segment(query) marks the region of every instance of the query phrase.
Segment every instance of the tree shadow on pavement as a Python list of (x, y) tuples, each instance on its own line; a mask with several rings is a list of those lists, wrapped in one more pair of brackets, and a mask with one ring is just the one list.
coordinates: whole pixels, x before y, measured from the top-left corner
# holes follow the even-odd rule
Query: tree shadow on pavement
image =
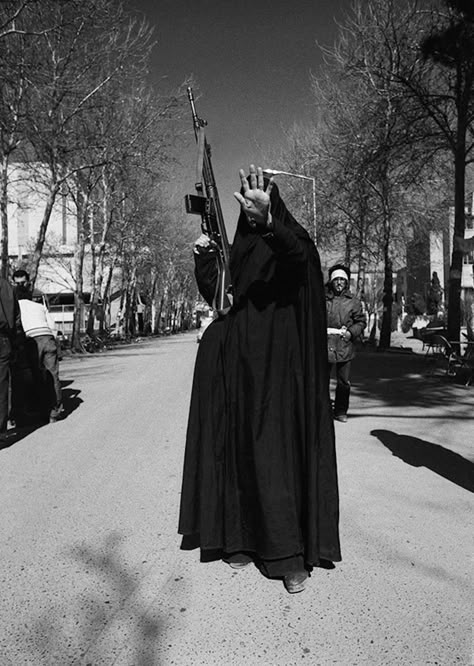
[(120, 547), (122, 537), (116, 533), (112, 533), (105, 539), (105, 543), (94, 547), (82, 545), (73, 548), (69, 554), (74, 563), (72, 570), (78, 573), (82, 584), (76, 583), (73, 593), (65, 596), (63, 601), (47, 610), (37, 620), (31, 632), (29, 650), (33, 652), (36, 664), (83, 664), (87, 665), (115, 663), (117, 659), (125, 658), (125, 662), (137, 666), (159, 666), (160, 662), (157, 652), (164, 622), (146, 599), (141, 597), (140, 588), (143, 578), (142, 573), (130, 569), (124, 562)]
[(474, 386), (466, 387), (444, 373), (432, 373), (432, 367), (422, 354), (366, 352), (361, 350), (353, 361), (351, 382), (353, 386), (353, 394), (366, 402), (381, 401), (388, 406), (399, 407), (407, 406), (424, 408), (433, 407), (456, 407), (454, 418), (473, 418), (474, 394)]
[(415, 467), (425, 467), (453, 483), (469, 491), (474, 493), (474, 464), (456, 453), (441, 446), (416, 437), (398, 434), (387, 430), (378, 429), (371, 431), (371, 435), (378, 438), (381, 443), (391, 451), (393, 455), (401, 459), (406, 463)]

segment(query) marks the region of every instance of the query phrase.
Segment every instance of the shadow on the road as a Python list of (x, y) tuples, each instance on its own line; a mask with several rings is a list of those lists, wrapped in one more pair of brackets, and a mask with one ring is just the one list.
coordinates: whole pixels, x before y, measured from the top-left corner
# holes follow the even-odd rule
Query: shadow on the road
[(353, 395), (357, 396), (367, 404), (379, 401), (390, 407), (400, 407), (411, 406), (425, 408), (441, 406), (445, 408), (455, 406), (457, 411), (451, 418), (464, 417), (473, 419), (474, 386), (468, 387), (456, 383), (444, 374), (432, 374), (429, 365), (423, 355), (402, 353), (381, 353), (372, 351), (360, 350), (353, 362), (351, 382), (353, 386)]
[(412, 436), (402, 435), (386, 430), (372, 430), (371, 434), (379, 439), (381, 443), (385, 446), (396, 456), (408, 464), (417, 467), (425, 467), (470, 492), (474, 492), (474, 464), (460, 455), (441, 446)]
[(157, 652), (164, 622), (150, 606), (150, 601), (140, 597), (141, 574), (127, 568), (120, 551), (121, 535), (113, 533), (106, 538), (104, 543), (93, 547), (81, 545), (73, 548), (69, 553), (75, 568), (79, 568), (80, 575), (87, 574), (84, 585), (74, 591), (63, 603), (46, 610), (33, 626), (30, 647), (37, 664), (114, 664), (121, 652), (127, 663), (137, 666), (159, 666), (160, 662)]
[(16, 427), (7, 431), (0, 441), (0, 450), (2, 450), (10, 447), (26, 437), (36, 430), (43, 426), (43, 424), (38, 425), (34, 425), (23, 427)]
[(75, 388), (71, 388), (71, 386), (74, 382), (71, 380), (61, 380), (62, 393), (63, 407), (63, 418), (67, 418), (72, 412), (76, 410), (83, 401), (79, 396), (81, 392), (80, 390)]
[[(400, 407), (400, 412), (397, 413), (393, 410), (381, 412), (369, 411), (365, 409), (360, 411), (356, 409), (350, 411), (350, 420), (365, 418), (388, 419), (393, 421), (393, 419), (414, 419), (413, 413), (403, 411), (402, 407)], [(452, 417), (447, 417), (446, 413), (440, 411), (435, 414), (428, 412), (424, 412), (417, 413), (416, 418), (417, 421), (425, 419), (434, 420), (440, 420), (445, 421), (449, 418), (453, 418), (458, 421), (471, 421), (473, 418), (472, 413), (458, 413)]]
[[(7, 431), (7, 432), (0, 441), (0, 450), (8, 448), (20, 441), (31, 434), (38, 429), (50, 425), (44, 421), (35, 421), (30, 424), (21, 426), (16, 426)], [(74, 381), (61, 380), (63, 407), (62, 420), (68, 417), (72, 412), (76, 410), (83, 401), (79, 396), (80, 390), (69, 387)]]

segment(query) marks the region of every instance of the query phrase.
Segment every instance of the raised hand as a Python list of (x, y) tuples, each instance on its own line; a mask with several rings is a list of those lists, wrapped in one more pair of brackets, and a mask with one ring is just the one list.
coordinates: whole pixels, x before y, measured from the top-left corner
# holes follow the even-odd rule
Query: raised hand
[(270, 202), (270, 194), (273, 187), (273, 178), (270, 179), (266, 189), (264, 191), (264, 178), (262, 168), (251, 164), (249, 168), (249, 181), (247, 178), (244, 170), (240, 168), (239, 173), (241, 182), (242, 192), (234, 192), (234, 196), (239, 203), (251, 227), (271, 227)]

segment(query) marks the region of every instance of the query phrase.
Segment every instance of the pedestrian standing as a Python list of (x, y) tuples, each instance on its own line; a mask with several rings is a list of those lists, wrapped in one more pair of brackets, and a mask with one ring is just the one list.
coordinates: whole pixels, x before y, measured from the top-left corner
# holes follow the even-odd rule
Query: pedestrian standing
[(335, 367), (336, 381), (336, 386), (334, 404), (334, 419), (343, 422), (347, 422), (351, 386), (350, 381), (351, 363), (355, 355), (355, 349), (354, 342), (362, 333), (366, 325), (366, 320), (361, 301), (352, 294), (349, 289), (350, 270), (341, 264), (337, 264), (330, 269), (326, 295), (328, 346), (328, 359), (331, 369)]
[[(333, 562), (341, 560), (338, 529), (338, 492), (333, 419), (330, 407), (328, 369), (326, 353), (326, 314), (323, 281), (318, 253), (306, 230), (288, 212), (272, 180), (265, 180), (261, 169), (251, 165), (249, 178), (240, 170), (241, 192), (234, 195), (242, 207), (230, 256), (233, 302), (229, 313), (210, 324), (202, 337), (196, 361), (187, 433), (179, 526), (184, 546), (199, 545), (203, 557), (216, 552), (235, 569), (252, 561), (269, 577), (282, 579), (289, 594), (302, 591), (312, 568), (324, 560)], [(201, 239), (195, 257), (198, 282), (202, 294), (209, 302), (215, 292), (216, 262), (212, 244)]]
[[(55, 324), (44, 304), (31, 301), (32, 296), (30, 290), (25, 287), (17, 286), (16, 291), (20, 308), (22, 326), (27, 340), (34, 354), (30, 354), (30, 364), (37, 373), (37, 385), (45, 384), (45, 391), (40, 391), (40, 399), (44, 404), (39, 406), (46, 412), (50, 423), (57, 421), (62, 411), (62, 393), (59, 375), (59, 360), (58, 347), (55, 337)], [(41, 382), (41, 372), (46, 380)]]
[(0, 278), (0, 439), (4, 439), (6, 435), (7, 431), (9, 412), (9, 391), (10, 365), (12, 361), (16, 340), (21, 334), (21, 328), (20, 313), (18, 303), (12, 287), (7, 280)]

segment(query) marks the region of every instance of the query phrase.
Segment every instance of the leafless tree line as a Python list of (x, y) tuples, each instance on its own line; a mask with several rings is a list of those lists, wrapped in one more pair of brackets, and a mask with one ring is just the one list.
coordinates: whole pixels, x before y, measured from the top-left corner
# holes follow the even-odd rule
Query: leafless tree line
[(45, 239), (55, 203), (62, 197), (71, 202), (78, 222), (73, 261), (69, 268), (74, 280), (75, 310), (73, 345), (79, 347), (80, 318), (84, 308), (85, 279), (91, 284), (88, 331), (104, 327), (103, 312), (108, 308), (117, 281), (125, 335), (133, 333), (137, 295), (141, 293), (147, 308), (154, 304), (156, 329), (160, 321), (175, 320), (179, 311), (181, 325), (187, 318), (196, 291), (190, 278), (189, 245), (185, 223), (176, 225), (183, 212), (171, 204), (166, 184), (175, 164), (176, 146), (181, 137), (180, 118), (186, 103), (185, 84), (171, 92), (162, 92), (150, 84), (147, 77), (154, 40), (148, 22), (131, 14), (123, 2), (112, 0), (14, 0), (0, 3), (0, 209), (1, 231), (0, 249), (1, 275), (6, 278), (10, 269), (8, 250), (8, 204), (11, 191), (11, 176), (14, 165), (27, 165), (28, 183), (41, 192), (44, 205), (39, 231), (27, 256), (27, 266), (34, 285), (41, 264), (54, 254)]
[[(44, 211), (37, 238), (27, 259), (32, 280), (52, 250), (44, 243), (54, 204), (64, 194), (73, 202), (79, 224), (73, 266), (77, 339), (84, 298), (85, 265), (92, 278), (88, 330), (100, 327), (118, 278), (125, 333), (133, 333), (137, 292), (155, 309), (154, 322), (172, 328), (185, 323), (195, 291), (191, 273), (186, 226), (181, 211), (171, 207), (165, 188), (180, 134), (180, 116), (186, 105), (184, 87), (166, 95), (149, 85), (147, 75), (154, 38), (147, 23), (127, 13), (126, 5), (114, 0), (14, 0), (0, 3), (0, 259), (2, 276), (8, 273), (8, 210), (11, 164), (26, 164), (44, 198)], [(474, 10), (469, 0), (358, 0), (340, 27), (335, 47), (324, 48), (325, 66), (313, 76), (314, 126), (292, 128), (277, 164), (315, 178), (318, 184), (318, 239), (321, 246), (344, 248), (344, 260), (358, 265), (358, 292), (364, 289), (366, 270), (384, 265), (383, 312), (380, 346), (390, 345), (393, 267), (413, 233), (443, 227), (448, 206), (454, 203), (455, 221), (448, 299), (448, 335), (458, 340), (461, 320), (461, 285), (467, 175), (474, 155)]]
[(289, 147), (277, 159), (289, 170), (316, 178), (318, 185), (318, 239), (323, 248), (343, 248), (343, 260), (358, 266), (358, 293), (362, 295), (367, 267), (384, 266), (383, 311), (380, 340), (380, 347), (390, 346), (394, 263), (404, 251), (415, 230), (419, 234), (446, 227), (448, 207), (454, 205), (455, 221), (448, 294), (448, 333), (451, 340), (459, 340), (461, 320), (461, 277), (465, 226), (466, 184), (473, 159), (474, 137), (474, 6), (470, 0), (357, 0), (339, 27), (338, 40), (332, 48), (324, 48), (325, 66), (312, 79), (314, 106), (314, 123), (312, 127), (294, 127), (288, 133)]

